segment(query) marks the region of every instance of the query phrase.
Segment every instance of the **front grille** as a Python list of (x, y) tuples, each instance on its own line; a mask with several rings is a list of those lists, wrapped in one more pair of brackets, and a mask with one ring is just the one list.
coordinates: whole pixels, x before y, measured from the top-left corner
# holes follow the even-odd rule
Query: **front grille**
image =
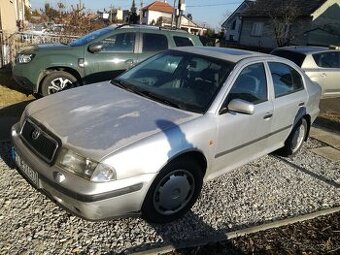
[(21, 135), (23, 139), (26, 143), (33, 151), (37, 156), (41, 157), (41, 158), (49, 163), (53, 161), (55, 155), (58, 148), (58, 142), (53, 138), (45, 132), (37, 125), (31, 121), (27, 119), (24, 123), (21, 131)]

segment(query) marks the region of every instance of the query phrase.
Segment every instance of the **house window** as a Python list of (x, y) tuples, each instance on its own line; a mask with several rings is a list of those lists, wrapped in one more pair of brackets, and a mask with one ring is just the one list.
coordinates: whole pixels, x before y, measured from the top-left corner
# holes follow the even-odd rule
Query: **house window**
[(254, 23), (253, 24), (251, 34), (251, 36), (262, 36), (263, 30), (263, 26), (264, 26), (263, 22), (256, 22)]
[(235, 30), (236, 28), (236, 20), (234, 20), (231, 27), (231, 30)]

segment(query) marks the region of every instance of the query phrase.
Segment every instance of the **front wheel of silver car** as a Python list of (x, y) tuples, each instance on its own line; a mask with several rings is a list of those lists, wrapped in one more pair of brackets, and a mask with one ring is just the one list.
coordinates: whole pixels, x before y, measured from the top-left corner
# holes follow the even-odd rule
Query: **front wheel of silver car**
[(42, 96), (47, 96), (61, 91), (64, 90), (75, 87), (76, 85), (77, 80), (74, 76), (69, 73), (62, 71), (53, 71), (46, 76), (42, 82), (40, 90)]
[(152, 184), (148, 192), (142, 207), (142, 212), (143, 218), (152, 223), (166, 223), (177, 219), (184, 215), (192, 206), (196, 201), (201, 191), (203, 180), (202, 171), (199, 165), (193, 161), (185, 159), (172, 162), (165, 167), (156, 178)]

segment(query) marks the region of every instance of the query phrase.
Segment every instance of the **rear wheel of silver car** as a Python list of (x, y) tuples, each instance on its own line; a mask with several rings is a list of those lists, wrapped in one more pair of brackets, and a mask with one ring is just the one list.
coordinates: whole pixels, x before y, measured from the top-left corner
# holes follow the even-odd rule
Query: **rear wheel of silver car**
[(294, 127), (291, 133), (285, 142), (285, 146), (278, 151), (278, 154), (282, 156), (293, 156), (297, 154), (301, 148), (306, 138), (308, 129), (308, 125), (306, 119), (302, 118)]
[(61, 91), (64, 90), (75, 87), (76, 85), (77, 80), (74, 76), (69, 73), (62, 71), (54, 71), (50, 73), (44, 78), (44, 79), (41, 85), (41, 95), (43, 96), (47, 96)]
[(202, 187), (203, 179), (201, 167), (193, 161), (185, 159), (173, 162), (172, 162), (163, 169), (153, 182), (148, 192), (142, 207), (142, 214), (143, 218), (152, 223), (166, 223), (177, 219), (184, 215), (192, 206), (196, 201), (200, 193)]

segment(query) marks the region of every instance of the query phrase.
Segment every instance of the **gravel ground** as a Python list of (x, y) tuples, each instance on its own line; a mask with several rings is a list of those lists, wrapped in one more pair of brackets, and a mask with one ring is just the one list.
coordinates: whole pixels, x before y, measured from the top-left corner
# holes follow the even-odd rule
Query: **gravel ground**
[(340, 205), (340, 165), (311, 153), (310, 149), (322, 146), (318, 141), (309, 139), (298, 156), (294, 160), (281, 158), (270, 155), (234, 170), (216, 179), (205, 184), (200, 198), (191, 211), (183, 219), (164, 226), (151, 225), (138, 218), (131, 218), (115, 220), (104, 222), (90, 222), (80, 219), (65, 212), (43, 195), (32, 188), (16, 171), (9, 157), (10, 151), (10, 143), (2, 143), (0, 151), (3, 160), (0, 159), (0, 221), (1, 228), (0, 237), (0, 254), (106, 254), (129, 253), (167, 244), (177, 245), (182, 243), (211, 238), (219, 236), (226, 232), (262, 223), (315, 211)]

